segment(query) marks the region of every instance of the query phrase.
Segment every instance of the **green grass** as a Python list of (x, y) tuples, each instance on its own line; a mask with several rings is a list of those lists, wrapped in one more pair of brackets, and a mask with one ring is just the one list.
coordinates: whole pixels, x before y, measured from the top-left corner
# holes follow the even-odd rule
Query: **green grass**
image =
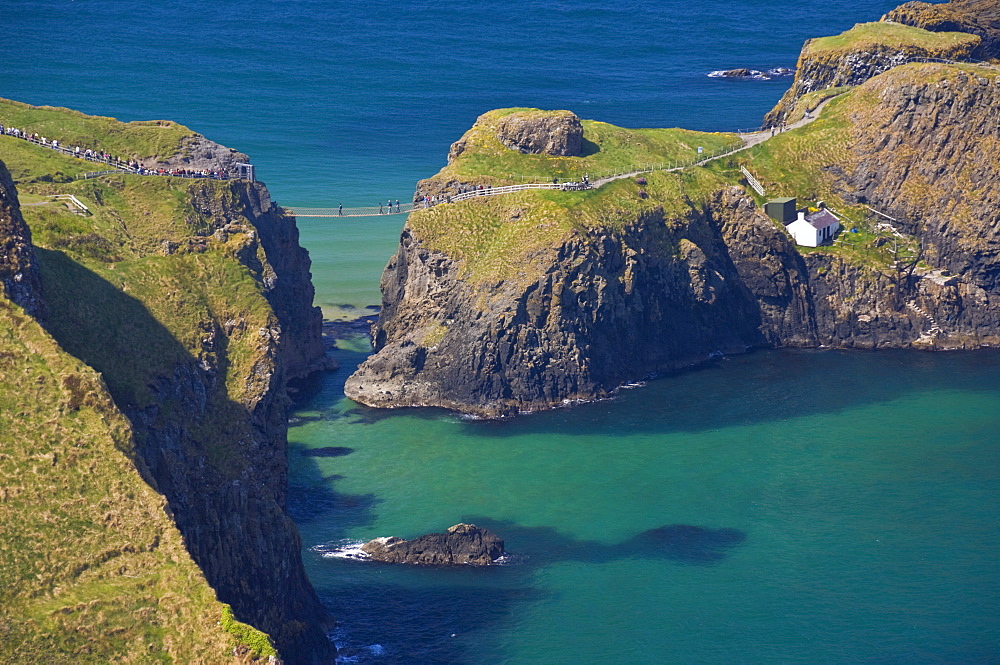
[[(582, 237), (637, 224), (655, 224), (679, 230), (689, 223), (693, 212), (703, 208), (720, 188), (742, 182), (741, 166), (746, 166), (765, 185), (766, 198), (747, 189), (758, 205), (778, 196), (794, 196), (802, 206), (822, 201), (853, 219), (861, 234), (843, 234), (836, 245), (799, 251), (833, 254), (861, 266), (884, 271), (894, 260), (889, 246), (875, 246), (880, 237), (863, 206), (850, 205), (843, 198), (831, 170), (850, 173), (857, 165), (858, 156), (850, 148), (858, 133), (885, 121), (878, 114), (887, 112), (873, 82), (852, 90), (843, 88), (820, 91), (803, 97), (796, 112), (816, 108), (823, 100), (833, 96), (818, 119), (801, 128), (785, 132), (747, 151), (675, 173), (655, 172), (643, 175), (647, 183), (640, 186), (635, 178), (620, 179), (595, 190), (576, 192), (537, 190), (483, 198), (413, 212), (408, 223), (426, 246), (458, 259), (462, 276), (475, 284), (490, 287), (506, 282), (525, 283), (533, 281), (552, 259), (552, 252), (576, 234)], [(495, 145), (498, 141), (483, 129), (511, 110), (489, 113), (476, 129), (467, 134), (468, 151), (435, 178), (446, 180), (461, 175), (461, 168), (467, 168), (466, 174), (494, 172), (514, 164), (525, 166), (521, 172), (536, 173), (535, 164), (558, 164), (567, 159), (520, 154)], [(982, 76), (986, 70), (972, 66), (905, 65), (883, 75), (889, 86), (940, 80), (968, 70)], [(917, 182), (906, 195), (927, 197), (933, 193), (919, 193)], [(900, 149), (889, 158), (910, 159), (905, 150)], [(432, 341), (441, 331), (427, 331)]]
[(838, 35), (809, 40), (803, 50), (803, 57), (810, 57), (833, 52), (864, 51), (870, 50), (875, 46), (886, 46), (904, 50), (914, 48), (931, 53), (942, 53), (941, 58), (965, 53), (966, 57), (982, 40), (977, 36), (961, 32), (933, 32), (897, 23), (878, 22), (856, 24), (852, 29)]
[(462, 277), (476, 284), (487, 286), (507, 282), (530, 282), (552, 261), (554, 252), (574, 234), (582, 236), (623, 229), (627, 225), (646, 223), (682, 228), (694, 208), (703, 206), (725, 182), (701, 167), (681, 172), (656, 172), (644, 175), (647, 184), (639, 185), (633, 177), (615, 181), (595, 190), (568, 192), (553, 190), (529, 190), (506, 195), (476, 198), (454, 204), (437, 206), (412, 213), (407, 223), (426, 246), (459, 260)]
[(551, 181), (554, 177), (564, 181), (580, 180), (587, 173), (592, 179), (615, 172), (626, 171), (636, 166), (689, 161), (697, 157), (697, 147), (702, 146), (707, 154), (728, 146), (737, 146), (741, 143), (737, 135), (725, 133), (708, 133), (679, 129), (627, 129), (597, 121), (583, 120), (584, 142), (583, 157), (561, 157), (523, 154), (507, 147), (495, 136), (499, 120), (512, 113), (543, 113), (535, 109), (501, 109), (484, 114), (463, 137), (467, 147), (462, 154), (434, 177), (440, 180), (458, 179), (464, 181), (487, 182), (495, 185), (516, 184), (527, 181)]
[(62, 145), (105, 150), (116, 156), (124, 156), (141, 159), (157, 157), (168, 158), (178, 153), (183, 139), (195, 135), (192, 130), (171, 121), (140, 121), (124, 123), (113, 118), (87, 115), (70, 109), (46, 106), (33, 106), (6, 99), (0, 99), (0, 124), (14, 127), (44, 136), (49, 139), (58, 139)]
[(35, 182), (60, 183), (72, 182), (78, 174), (98, 170), (99, 165), (69, 157), (60, 152), (38, 146), (12, 136), (0, 136), (0, 155), (15, 182), (24, 185)]
[[(237, 208), (237, 198), (229, 182), (151, 177), (124, 174), (64, 183), (39, 180), (51, 163), (79, 161), (9, 137), (0, 142), (0, 160), (6, 161), (11, 148), (16, 155), (18, 187), (27, 189), (36, 202), (51, 194), (74, 194), (92, 211), (87, 217), (74, 214), (60, 204), (23, 207), (22, 214), (32, 230), (34, 243), (43, 249), (43, 276), (57, 305), (51, 325), (65, 337), (73, 352), (104, 373), (116, 397), (133, 404), (145, 404), (146, 383), (181, 359), (200, 357), (205, 330), (231, 320), (243, 322), (218, 363), (225, 374), (228, 397), (239, 402), (261, 387), (251, 378), (262, 351), (258, 329), (273, 326), (273, 315), (263, 295), (258, 275), (252, 275), (236, 257), (254, 246), (249, 223), (229, 233), (225, 241), (210, 236), (214, 223), (208, 211), (196, 209), (191, 200), (211, 201), (219, 209)], [(169, 242), (171, 255), (163, 255)]]
[[(462, 277), (483, 285), (534, 280), (534, 272), (551, 260), (550, 254), (573, 234), (588, 234), (597, 229), (620, 229), (641, 219), (676, 225), (691, 212), (692, 206), (705, 203), (721, 182), (715, 175), (696, 168), (677, 173), (656, 172), (643, 175), (647, 183), (641, 186), (635, 178), (620, 179), (595, 190), (579, 191), (535, 190), (494, 197), (484, 197), (414, 212), (407, 221), (426, 245), (460, 260)], [(578, 180), (587, 172), (593, 180), (605, 173), (627, 171), (643, 165), (694, 160), (700, 145), (708, 153), (743, 144), (736, 135), (672, 129), (626, 129), (595, 121), (583, 121), (585, 145), (583, 157), (561, 157), (522, 154), (503, 145), (495, 134), (500, 119), (512, 113), (543, 114), (538, 109), (502, 109), (484, 114), (463, 137), (466, 147), (462, 154), (433, 178), (439, 181), (487, 182), (496, 185), (527, 181)], [(428, 331), (431, 339), (441, 331)]]
[(224, 605), (221, 624), (224, 630), (234, 635), (238, 643), (246, 646), (254, 656), (260, 657), (277, 656), (277, 652), (267, 635), (247, 624), (238, 621), (234, 617), (230, 606)]
[(836, 97), (847, 92), (852, 89), (851, 86), (836, 86), (838, 87), (827, 88), (804, 94), (797, 99), (794, 106), (789, 112), (785, 119), (785, 123), (792, 124), (803, 119), (806, 112), (812, 113), (818, 107), (826, 100)]
[(165, 500), (141, 479), (132, 462), (134, 453), (130, 425), (113, 403), (95, 371), (63, 351), (39, 325), (15, 306), (0, 297), (0, 476), (4, 479), (0, 487), (0, 636), (4, 663), (136, 663), (232, 662), (232, 648), (241, 638), (220, 628), (224, 608), (189, 555), (165, 508)]

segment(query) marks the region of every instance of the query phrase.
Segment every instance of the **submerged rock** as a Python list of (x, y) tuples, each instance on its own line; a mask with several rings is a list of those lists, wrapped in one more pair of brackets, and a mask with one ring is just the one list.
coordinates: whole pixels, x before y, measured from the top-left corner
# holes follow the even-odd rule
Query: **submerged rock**
[(496, 562), (504, 553), (504, 541), (490, 531), (468, 524), (458, 524), (449, 528), (446, 533), (432, 533), (410, 540), (393, 537), (377, 538), (361, 546), (361, 551), (368, 555), (369, 559), (390, 563), (399, 563), (429, 565), (459, 565), (463, 564), (485, 566)]

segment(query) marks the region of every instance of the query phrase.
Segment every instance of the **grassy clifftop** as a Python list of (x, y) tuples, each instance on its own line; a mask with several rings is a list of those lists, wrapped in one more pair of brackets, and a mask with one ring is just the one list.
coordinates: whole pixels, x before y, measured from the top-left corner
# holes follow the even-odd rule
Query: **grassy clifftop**
[[(666, 208), (667, 214), (682, 218), (695, 205), (705, 202), (720, 183), (703, 169), (681, 173), (656, 172), (642, 177), (646, 184), (639, 184), (639, 179), (623, 179), (594, 190), (565, 192), (554, 190), (524, 191), (499, 197), (485, 197), (413, 212), (407, 223), (428, 247), (462, 260), (463, 275), (483, 284), (530, 277), (523, 263), (545, 262), (547, 253), (575, 234), (602, 227), (618, 228)], [(519, 184), (523, 182), (578, 181), (587, 173), (592, 180), (604, 174), (626, 171), (642, 165), (683, 163), (697, 158), (699, 146), (707, 153), (743, 144), (736, 134), (699, 132), (680, 129), (628, 129), (597, 121), (583, 120), (583, 148), (581, 156), (525, 154), (506, 146), (498, 137), (499, 121), (512, 114), (544, 117), (548, 112), (532, 109), (511, 108), (486, 112), (460, 140), (461, 150), (436, 176), (422, 183), (464, 183)]]
[[(237, 258), (258, 251), (253, 230), (248, 224), (232, 224), (222, 231), (207, 210), (194, 207), (194, 200), (234, 207), (237, 198), (233, 182), (138, 176), (123, 174), (82, 181), (45, 182), (48, 171), (71, 172), (79, 167), (80, 161), (10, 137), (0, 137), (0, 160), (10, 155), (23, 204), (22, 211), (41, 253), (46, 291), (54, 306), (50, 328), (65, 333), (65, 342), (75, 353), (106, 374), (108, 385), (130, 404), (142, 404), (146, 383), (180, 360), (189, 357), (216, 364), (218, 353), (206, 348), (204, 337), (227, 321), (240, 321), (240, 329), (229, 341), (223, 366), (229, 396), (237, 400), (244, 398), (253, 366), (265, 353), (258, 330), (274, 327), (273, 315), (261, 291), (259, 280)], [(81, 217), (49, 197), (71, 193), (89, 207), (91, 214)], [(105, 303), (94, 299), (108, 294)], [(144, 322), (156, 328), (144, 331)]]
[[(463, 275), (480, 284), (531, 279), (552, 258), (550, 253), (575, 235), (581, 237), (640, 223), (680, 227), (709, 201), (716, 190), (743, 181), (739, 166), (747, 166), (763, 183), (768, 196), (796, 196), (802, 206), (822, 200), (853, 218), (861, 233), (845, 235), (845, 244), (806, 251), (833, 253), (855, 263), (884, 267), (893, 260), (884, 250), (874, 251), (866, 219), (871, 213), (845, 191), (845, 176), (857, 173), (870, 159), (859, 146), (899, 143), (898, 147), (879, 153), (878, 162), (908, 176), (899, 201), (925, 201), (934, 196), (935, 184), (923, 177), (922, 169), (907, 170), (906, 165), (941, 160), (940, 148), (928, 145), (924, 151), (908, 145), (906, 134), (892, 126), (891, 117), (904, 112), (907, 91), (943, 88), (940, 107), (931, 99), (920, 113), (932, 118), (944, 113), (952, 118), (950, 94), (987, 84), (998, 79), (996, 70), (970, 65), (916, 64), (898, 66), (860, 87), (818, 91), (803, 97), (798, 114), (832, 95), (840, 95), (826, 105), (819, 119), (797, 130), (785, 132), (745, 152), (673, 174), (660, 171), (638, 177), (618, 180), (593, 191), (529, 191), (438, 206), (413, 213), (407, 223), (425, 245), (457, 259)], [(524, 175), (551, 171), (571, 158), (525, 155), (509, 149), (489, 134), (490, 123), (481, 122), (465, 136), (469, 138), (467, 150), (433, 180), (497, 173), (497, 169), (522, 165)], [(675, 130), (641, 130), (649, 134), (607, 127), (600, 149), (590, 158), (639, 164), (678, 146)], [(667, 148), (658, 150), (636, 145), (638, 136), (658, 136)], [(961, 208), (954, 219), (965, 224), (975, 223), (968, 210)], [(608, 141), (608, 135), (631, 138), (631, 142)], [(888, 31), (910, 31), (909, 27), (888, 25)], [(501, 117), (510, 109), (485, 115), (489, 119)], [(760, 205), (766, 200), (747, 189)], [(704, 140), (695, 133), (684, 142)], [(587, 130), (599, 123), (584, 123)], [(972, 182), (969, 191), (978, 191)]]
[(77, 145), (84, 149), (104, 149), (115, 155), (137, 158), (166, 158), (176, 155), (182, 148), (183, 139), (195, 136), (195, 132), (172, 121), (139, 121), (124, 123), (113, 118), (87, 115), (70, 109), (46, 106), (34, 106), (15, 101), (0, 98), (0, 124), (36, 133), (51, 139), (56, 139), (65, 145)]
[(808, 40), (800, 53), (795, 77), (791, 86), (778, 103), (764, 118), (765, 127), (779, 126), (794, 119), (798, 106), (805, 96), (833, 88), (857, 86), (873, 77), (911, 60), (925, 58), (968, 62), (982, 42), (980, 36), (961, 32), (933, 32), (916, 27), (891, 22), (862, 23), (839, 35)]
[(963, 55), (967, 57), (980, 42), (980, 37), (962, 32), (932, 32), (919, 28), (897, 23), (883, 22), (872, 22), (859, 24), (839, 35), (813, 39), (808, 41), (802, 51), (803, 56), (813, 58), (823, 55), (837, 55), (849, 52), (868, 52), (878, 47), (887, 47), (906, 52), (912, 51), (928, 57), (954, 58)]

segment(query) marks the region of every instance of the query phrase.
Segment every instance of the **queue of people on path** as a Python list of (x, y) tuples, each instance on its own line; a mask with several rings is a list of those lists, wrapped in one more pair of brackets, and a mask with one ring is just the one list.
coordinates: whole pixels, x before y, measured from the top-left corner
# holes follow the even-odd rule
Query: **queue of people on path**
[(50, 139), (44, 136), (22, 129), (0, 125), (0, 134), (22, 139), (41, 146), (50, 148), (71, 156), (89, 161), (106, 164), (116, 169), (139, 175), (153, 176), (153, 175), (192, 178), (230, 179), (230, 175), (225, 170), (207, 170), (148, 168), (136, 160), (117, 157), (105, 151), (74, 146), (70, 147), (61, 145), (59, 139)]

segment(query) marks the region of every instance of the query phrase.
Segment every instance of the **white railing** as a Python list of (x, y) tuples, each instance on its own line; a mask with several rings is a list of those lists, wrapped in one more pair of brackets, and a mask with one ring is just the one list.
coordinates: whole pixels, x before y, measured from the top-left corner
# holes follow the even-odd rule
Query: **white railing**
[(74, 212), (81, 214), (90, 214), (89, 208), (78, 199), (78, 198), (71, 194), (61, 194), (57, 195), (51, 195), (48, 197), (56, 201), (68, 201), (71, 208), (75, 208)]
[(764, 189), (758, 180), (742, 165), (740, 168), (748, 183), (760, 196), (765, 196), (765, 192)]

